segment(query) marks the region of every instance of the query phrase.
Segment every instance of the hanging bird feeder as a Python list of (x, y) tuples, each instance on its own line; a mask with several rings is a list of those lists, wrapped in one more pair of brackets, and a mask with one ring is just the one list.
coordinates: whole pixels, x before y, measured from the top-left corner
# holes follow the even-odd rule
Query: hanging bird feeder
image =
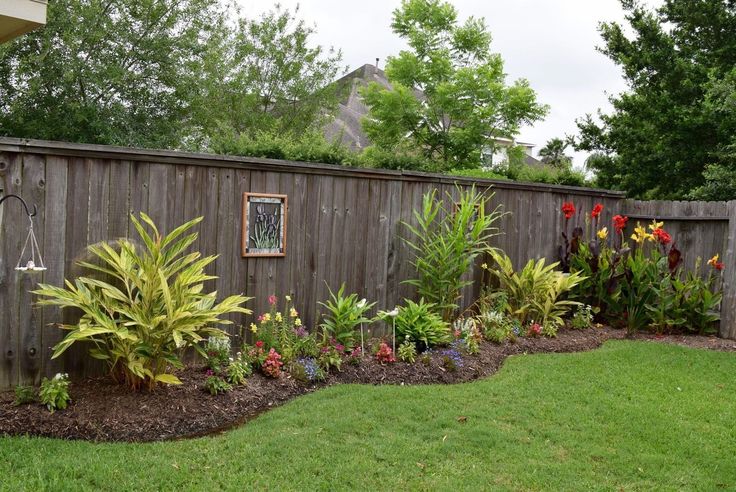
[(30, 273), (39, 273), (47, 270), (43, 261), (40, 248), (34, 232), (33, 218), (37, 215), (37, 207), (33, 205), (33, 211), (31, 212), (26, 202), (19, 195), (8, 195), (0, 198), (0, 204), (10, 198), (18, 199), (22, 204), (28, 217), (29, 222), (28, 233), (19, 258), (15, 268), (16, 271)]

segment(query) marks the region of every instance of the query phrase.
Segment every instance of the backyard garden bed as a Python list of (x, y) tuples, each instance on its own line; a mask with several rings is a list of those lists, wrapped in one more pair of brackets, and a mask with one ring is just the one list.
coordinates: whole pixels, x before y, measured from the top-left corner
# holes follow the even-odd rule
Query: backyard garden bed
[[(262, 412), (279, 405), (295, 397), (328, 385), (346, 383), (381, 384), (446, 384), (470, 381), (496, 373), (507, 356), (526, 353), (544, 353), (586, 351), (599, 347), (605, 340), (625, 338), (625, 331), (608, 328), (596, 328), (585, 330), (561, 330), (556, 338), (523, 338), (501, 344), (483, 342), (478, 355), (464, 358), (463, 365), (454, 372), (444, 370), (436, 353), (429, 362), (381, 364), (372, 357), (365, 357), (359, 365), (343, 365), (342, 371), (330, 374), (324, 383), (304, 384), (284, 375), (277, 380), (257, 374), (248, 379), (248, 383), (224, 394), (212, 396), (203, 389), (206, 377), (202, 367), (191, 367), (177, 373), (183, 384), (175, 386), (161, 386), (152, 392), (132, 392), (106, 378), (92, 378), (72, 384), (71, 391), (73, 399), (68, 408), (51, 414), (40, 404), (13, 405), (13, 392), (0, 393), (0, 435), (26, 435), (97, 441), (120, 441), (141, 442), (193, 437), (221, 432), (248, 421)], [(736, 342), (715, 337), (670, 335), (657, 337), (642, 334), (635, 337), (717, 350), (736, 351)]]

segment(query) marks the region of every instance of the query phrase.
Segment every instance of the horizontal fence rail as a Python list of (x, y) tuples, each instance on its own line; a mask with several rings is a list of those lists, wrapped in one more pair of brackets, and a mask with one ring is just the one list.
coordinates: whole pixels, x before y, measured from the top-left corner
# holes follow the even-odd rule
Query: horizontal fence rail
[[(413, 211), (421, 206), (422, 195), (436, 189), (453, 201), (461, 188), (474, 186), (494, 194), (488, 205), (488, 213), (500, 205), (508, 212), (496, 225), (504, 232), (493, 243), (507, 252), (518, 268), (529, 259), (545, 257), (555, 262), (563, 224), (559, 207), (566, 201), (573, 201), (579, 210), (590, 211), (596, 202), (605, 205), (600, 224), (610, 226), (613, 215), (622, 214), (644, 222), (665, 219), (690, 268), (698, 258), (721, 253), (727, 264), (722, 335), (736, 337), (732, 278), (736, 237), (733, 202), (644, 202), (629, 200), (620, 192), (574, 187), (463, 178), (423, 173), (367, 169), (275, 160), (0, 138), (0, 189), (3, 195), (18, 194), (38, 207), (36, 232), (48, 270), (41, 276), (20, 275), (14, 270), (26, 231), (28, 220), (11, 202), (1, 205), (0, 215), (0, 388), (37, 381), (62, 369), (74, 376), (97, 373), (101, 365), (90, 361), (81, 348), (74, 347), (58, 359), (50, 360), (51, 348), (65, 335), (54, 323), (73, 322), (75, 313), (61, 313), (57, 308), (35, 308), (31, 291), (39, 281), (57, 285), (82, 273), (74, 262), (85, 258), (87, 244), (137, 236), (129, 217), (142, 211), (150, 215), (161, 231), (168, 231), (190, 219), (203, 215), (195, 248), (207, 255), (219, 255), (207, 272), (218, 277), (205, 286), (222, 297), (239, 293), (256, 298), (247, 305), (257, 314), (268, 309), (267, 296), (291, 294), (306, 326), (315, 327), (319, 318), (319, 303), (344, 282), (347, 290), (377, 303), (376, 309), (390, 309), (416, 291), (404, 281), (412, 277), (411, 254), (401, 238), (406, 235), (405, 223), (415, 225)], [(285, 257), (241, 257), (242, 200), (244, 192), (280, 194), (288, 197), (288, 232)], [(477, 267), (467, 277), (476, 281), (463, 292), (462, 307), (469, 307), (479, 295), (482, 273)], [(236, 315), (229, 330), (234, 336), (254, 318)]]

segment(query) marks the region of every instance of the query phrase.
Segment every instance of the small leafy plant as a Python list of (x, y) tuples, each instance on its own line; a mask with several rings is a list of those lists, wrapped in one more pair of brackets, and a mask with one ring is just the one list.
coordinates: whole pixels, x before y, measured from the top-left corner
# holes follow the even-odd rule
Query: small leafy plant
[(293, 378), (299, 381), (306, 383), (318, 381), (323, 381), (325, 378), (325, 373), (320, 366), (316, 359), (311, 357), (307, 357), (303, 358), (300, 358), (293, 362), (289, 370)]
[(208, 376), (205, 382), (205, 387), (210, 394), (214, 396), (219, 394), (226, 393), (232, 391), (233, 387), (226, 379), (220, 376), (213, 373)]
[(14, 387), (14, 392), (15, 396), (13, 404), (17, 406), (25, 404), (32, 403), (36, 401), (36, 391), (33, 386), (19, 385)]
[(230, 359), (231, 343), (230, 338), (226, 336), (215, 336), (213, 335), (208, 338), (204, 348), (206, 356), (207, 366), (217, 374), (221, 374), (229, 364)]
[(507, 317), (504, 313), (492, 310), (482, 310), (477, 318), (482, 330), (484, 337), (489, 341), (500, 344), (509, 339), (514, 335), (513, 330), (513, 324), (511, 319)]
[(382, 364), (389, 363), (393, 363), (397, 361), (394, 355), (393, 351), (389, 345), (385, 342), (381, 342), (375, 355), (377, 361)]
[[(395, 324), (397, 337), (408, 339), (417, 346), (419, 351), (439, 345), (448, 344), (451, 340), (450, 326), (435, 312), (433, 304), (424, 302), (421, 298), (418, 304), (410, 300), (405, 300), (406, 304), (398, 308), (398, 313), (395, 317)], [(386, 314), (384, 319), (391, 323), (390, 315)]]
[(571, 323), (571, 327), (579, 330), (586, 329), (591, 327), (593, 322), (593, 318), (592, 307), (589, 305), (581, 305), (577, 307), (577, 308), (572, 318)]
[(279, 378), (281, 374), (281, 367), (283, 366), (283, 362), (281, 360), (281, 355), (272, 348), (271, 348), (268, 353), (261, 367), (264, 374), (270, 377), (275, 378)]
[(345, 296), (345, 284), (342, 284), (337, 293), (328, 288), (330, 296), (329, 300), (318, 303), (322, 306), (327, 309), (327, 313), (324, 317), (321, 326), (326, 337), (333, 338), (349, 349), (355, 346), (355, 329), (362, 324), (372, 322), (365, 315), (376, 303), (369, 303), (364, 299), (360, 299), (356, 293)]
[(407, 337), (404, 342), (399, 346), (398, 351), (398, 357), (401, 361), (412, 364), (416, 361), (417, 354), (416, 345)]
[(49, 411), (53, 413), (57, 410), (62, 410), (67, 408), (68, 404), (71, 400), (69, 392), (69, 380), (67, 374), (57, 373), (52, 379), (44, 378), (42, 380), (39, 392), (39, 401), (46, 406)]
[(54, 347), (53, 358), (58, 357), (75, 343), (88, 342), (91, 346), (90, 355), (105, 362), (115, 380), (136, 390), (146, 386), (150, 391), (158, 383), (181, 384), (170, 368), (182, 368), (180, 354), (188, 347), (202, 348), (197, 345), (207, 336), (225, 334), (211, 325), (232, 323), (221, 317), (229, 313), (251, 313), (241, 305), (249, 299), (239, 295), (227, 297), (221, 303), (216, 303), (216, 293), (203, 293), (204, 282), (216, 278), (204, 273), (204, 269), (215, 260), (214, 256), (202, 258), (199, 252), (186, 253), (187, 249), (196, 241), (197, 233), (184, 235), (201, 221), (201, 217), (181, 225), (167, 235), (162, 235), (148, 216), (141, 212), (140, 221), (133, 215), (131, 219), (144, 245), (141, 249), (128, 239), (119, 240), (117, 250), (106, 243), (89, 246), (90, 253), (98, 259), (97, 263), (79, 262), (81, 266), (105, 277), (106, 281), (91, 277), (80, 277), (73, 283), (67, 280), (66, 289), (42, 283), (34, 293), (42, 297), (40, 305), (53, 305), (64, 309), (77, 308), (83, 313), (77, 324), (61, 326), (70, 333)]
[(234, 385), (241, 385), (245, 384), (247, 379), (252, 373), (252, 367), (248, 361), (243, 357), (241, 353), (237, 353), (235, 358), (229, 361), (226, 372), (228, 382)]

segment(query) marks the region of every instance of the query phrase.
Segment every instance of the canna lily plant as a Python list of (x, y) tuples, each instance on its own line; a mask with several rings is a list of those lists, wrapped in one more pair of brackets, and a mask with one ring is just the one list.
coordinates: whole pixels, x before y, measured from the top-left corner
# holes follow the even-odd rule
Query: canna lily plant
[(230, 296), (218, 303), (215, 292), (203, 293), (203, 283), (216, 277), (205, 274), (203, 269), (215, 260), (214, 256), (202, 257), (199, 252), (185, 253), (198, 237), (196, 233), (185, 234), (201, 221), (201, 217), (182, 225), (163, 237), (147, 214), (140, 213), (140, 222), (134, 215), (131, 219), (143, 243), (143, 249), (126, 239), (118, 240), (116, 249), (106, 243), (88, 246), (88, 250), (99, 261), (78, 263), (91, 272), (90, 276), (77, 278), (73, 283), (67, 280), (65, 288), (42, 284), (34, 293), (42, 297), (38, 304), (80, 309), (82, 314), (77, 324), (60, 326), (69, 332), (63, 340), (54, 347), (53, 358), (58, 357), (77, 342), (91, 343), (90, 355), (107, 363), (112, 377), (118, 382), (139, 391), (142, 387), (152, 390), (158, 383), (181, 384), (169, 368), (182, 368), (180, 354), (190, 346), (202, 351), (198, 343), (210, 335), (227, 335), (211, 325), (232, 323), (220, 317), (230, 313), (251, 313), (242, 306), (249, 298), (239, 295)]

